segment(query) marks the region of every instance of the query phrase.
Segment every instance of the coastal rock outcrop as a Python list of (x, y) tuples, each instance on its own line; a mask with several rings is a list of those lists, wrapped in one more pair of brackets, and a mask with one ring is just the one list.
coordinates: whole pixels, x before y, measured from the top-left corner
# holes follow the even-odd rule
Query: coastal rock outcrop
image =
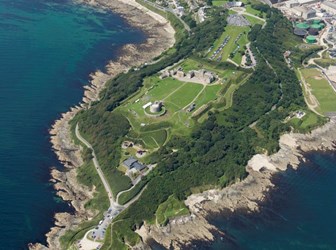
[[(169, 222), (166, 227), (158, 227), (154, 225), (144, 225), (138, 232), (143, 239), (145, 241), (151, 238), (168, 248), (173, 245), (175, 250), (190, 243), (194, 240), (210, 240), (214, 237), (207, 234), (218, 230), (210, 225), (205, 218), (211, 214), (226, 211), (235, 211), (241, 209), (248, 212), (259, 212), (259, 204), (267, 198), (268, 191), (275, 187), (272, 181), (272, 176), (279, 171), (284, 171), (290, 166), (296, 169), (301, 161), (304, 160), (303, 153), (311, 151), (324, 150), (335, 150), (336, 146), (336, 118), (331, 118), (329, 122), (307, 134), (291, 133), (282, 135), (280, 139), (280, 150), (276, 153), (270, 156), (259, 154), (254, 156), (248, 163), (246, 169), (248, 173), (248, 177), (243, 180), (238, 182), (223, 189), (217, 189), (209, 190), (199, 194), (194, 194), (188, 197), (185, 203), (189, 209), (194, 219), (183, 223), (176, 223), (175, 220)], [(196, 228), (198, 232), (192, 230)], [(169, 228), (169, 234), (166, 233)], [(191, 232), (189, 234), (182, 232)]]
[(52, 147), (58, 158), (65, 165), (65, 170), (62, 172), (52, 168), (51, 174), (53, 183), (58, 195), (65, 201), (69, 201), (75, 210), (74, 214), (64, 213), (59, 213), (55, 214), (55, 226), (46, 234), (48, 246), (37, 243), (28, 245), (29, 249), (61, 249), (59, 239), (67, 230), (72, 229), (84, 222), (91, 219), (96, 213), (96, 211), (90, 211), (84, 208), (85, 203), (91, 199), (95, 190), (84, 186), (77, 182), (77, 168), (83, 164), (81, 156), (81, 148), (73, 143), (69, 123), (80, 110), (89, 108), (92, 101), (99, 100), (99, 94), (104, 87), (107, 81), (121, 73), (127, 71), (132, 67), (139, 67), (145, 63), (149, 63), (163, 52), (174, 45), (175, 41), (175, 31), (167, 20), (159, 15), (147, 9), (133, 0), (122, 1), (94, 0), (84, 0), (77, 3), (92, 5), (110, 10), (125, 18), (130, 25), (143, 31), (146, 35), (146, 40), (141, 44), (127, 44), (122, 47), (116, 60), (110, 61), (106, 67), (105, 72), (97, 71), (90, 75), (91, 79), (90, 84), (84, 87), (84, 96), (81, 103), (76, 106), (71, 108), (67, 113), (62, 114), (60, 119), (56, 120), (50, 131)]

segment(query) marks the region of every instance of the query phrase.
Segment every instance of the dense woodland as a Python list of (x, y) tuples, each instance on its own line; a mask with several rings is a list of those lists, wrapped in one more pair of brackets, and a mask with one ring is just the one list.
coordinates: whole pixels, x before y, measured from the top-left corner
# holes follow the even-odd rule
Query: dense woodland
[[(230, 109), (223, 112), (209, 112), (209, 118), (204, 122), (194, 127), (190, 137), (174, 137), (163, 147), (152, 155), (151, 161), (159, 164), (146, 180), (148, 186), (139, 200), (118, 216), (116, 220), (123, 220), (112, 232), (120, 238), (132, 244), (136, 244), (137, 236), (132, 230), (141, 225), (144, 220), (152, 220), (159, 204), (165, 201), (171, 194), (175, 194), (179, 199), (183, 199), (190, 195), (192, 188), (204, 188), (212, 186), (218, 186), (223, 187), (246, 176), (245, 167), (248, 161), (256, 152), (256, 148), (261, 148), (269, 152), (277, 151), (279, 135), (284, 132), (289, 130), (289, 126), (283, 123), (283, 119), (293, 111), (305, 107), (304, 101), (299, 83), (293, 71), (288, 68), (283, 58), (283, 52), (291, 46), (284, 41), (288, 39), (297, 40), (292, 34), (290, 23), (283, 17), (279, 11), (263, 5), (259, 8), (268, 15), (267, 25), (263, 29), (258, 25), (253, 27), (249, 37), (253, 51), (257, 58), (258, 65), (249, 80), (235, 92), (233, 99), (233, 105)], [(219, 12), (213, 18), (192, 29), (190, 36), (179, 41), (176, 47), (176, 51), (166, 56), (157, 64), (146, 66), (137, 71), (131, 71), (126, 74), (122, 74), (108, 83), (106, 89), (102, 94), (102, 100), (94, 104), (91, 109), (81, 112), (76, 118), (73, 123), (79, 122), (83, 133), (92, 142), (101, 165), (120, 178), (124, 178), (114, 168), (118, 163), (120, 156), (119, 148), (121, 140), (128, 132), (130, 126), (126, 118), (113, 111), (123, 100), (140, 88), (144, 77), (152, 75), (169, 65), (191, 55), (197, 55), (211, 46), (214, 40), (221, 35), (226, 24), (225, 18), (226, 14)], [(248, 126), (254, 123), (258, 131), (257, 135), (255, 128)]]

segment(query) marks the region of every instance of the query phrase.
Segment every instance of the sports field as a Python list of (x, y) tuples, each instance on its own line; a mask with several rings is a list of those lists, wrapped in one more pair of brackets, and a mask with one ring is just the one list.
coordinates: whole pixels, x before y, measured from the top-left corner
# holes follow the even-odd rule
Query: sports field
[(306, 82), (309, 86), (311, 89), (311, 93), (315, 96), (318, 101), (319, 105), (316, 109), (319, 113), (325, 114), (328, 112), (336, 112), (336, 93), (322, 74), (319, 70), (315, 69), (302, 69), (301, 72)]
[[(162, 146), (168, 138), (171, 131), (182, 134), (189, 130), (189, 127), (193, 125), (195, 121), (191, 119), (192, 113), (202, 105), (214, 100), (217, 98), (217, 94), (223, 85), (216, 83), (208, 85), (186, 82), (182, 82), (170, 77), (163, 79), (155, 76), (146, 79), (145, 88), (137, 95), (133, 97), (117, 109), (128, 118), (133, 130), (129, 139), (134, 139), (141, 140), (147, 148), (152, 149)], [(147, 115), (143, 107), (146, 104), (155, 102), (156, 101), (162, 101), (166, 112), (163, 116), (153, 117)], [(195, 104), (195, 109), (190, 112), (186, 110), (191, 104)]]

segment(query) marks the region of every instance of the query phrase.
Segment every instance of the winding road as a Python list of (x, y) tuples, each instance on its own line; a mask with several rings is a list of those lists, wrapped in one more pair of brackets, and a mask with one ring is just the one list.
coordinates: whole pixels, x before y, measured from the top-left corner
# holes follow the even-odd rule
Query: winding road
[(110, 186), (103, 172), (102, 171), (98, 161), (94, 150), (91, 144), (80, 135), (78, 123), (76, 124), (75, 133), (76, 137), (84, 144), (90, 149), (92, 150), (92, 155), (93, 159), (92, 159), (96, 170), (101, 180), (108, 195), (111, 207), (115, 206), (119, 206), (120, 205), (116, 203), (113, 197), (113, 194)]
[[(75, 134), (79, 141), (81, 142), (88, 148), (92, 151), (92, 159), (95, 168), (102, 182), (106, 192), (107, 192), (110, 204), (109, 210), (105, 212), (103, 218), (95, 228), (88, 231), (83, 238), (79, 241), (78, 246), (81, 250), (90, 250), (94, 247), (102, 246), (97, 240), (101, 240), (105, 238), (105, 233), (107, 228), (111, 223), (114, 218), (125, 209), (137, 200), (138, 200), (147, 187), (147, 185), (134, 197), (128, 202), (124, 205), (120, 205), (114, 198), (111, 188), (100, 166), (98, 161), (94, 150), (92, 146), (86, 139), (82, 137), (79, 131), (79, 126), (77, 122), (75, 130)], [(116, 196), (117, 201), (121, 194), (131, 190), (141, 180), (140, 176), (133, 184), (133, 185), (130, 189), (122, 191)], [(147, 174), (151, 169), (150, 169), (145, 173)], [(93, 240), (89, 239), (89, 234), (91, 239)]]

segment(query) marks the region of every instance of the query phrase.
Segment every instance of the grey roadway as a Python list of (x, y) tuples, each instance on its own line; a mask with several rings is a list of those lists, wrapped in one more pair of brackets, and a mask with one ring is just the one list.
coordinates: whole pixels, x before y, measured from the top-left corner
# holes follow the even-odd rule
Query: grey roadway
[[(99, 223), (96, 228), (91, 231), (91, 237), (95, 240), (100, 240), (104, 239), (106, 230), (109, 225), (116, 216), (126, 208), (136, 201), (141, 195), (146, 188), (147, 184), (141, 191), (141, 192), (132, 199), (125, 205), (121, 205), (114, 199), (112, 191), (108, 182), (100, 166), (98, 161), (94, 150), (91, 144), (85, 139), (80, 135), (78, 123), (76, 124), (75, 133), (76, 137), (87, 147), (92, 150), (92, 154), (94, 166), (100, 178), (109, 197), (110, 205), (109, 210), (104, 213), (104, 217)], [(141, 176), (139, 176), (131, 188), (128, 190), (123, 191), (118, 194), (117, 197), (122, 193), (128, 191), (134, 187), (141, 180)], [(150, 169), (143, 175), (147, 175), (151, 169)]]
[(164, 7), (150, 1), (146, 0), (144, 0), (144, 2), (152, 6), (153, 7), (163, 11), (173, 13), (171, 14), (175, 15), (175, 17), (179, 19), (179, 21), (183, 24), (185, 29), (189, 32), (190, 32), (190, 28), (188, 24), (184, 22), (184, 20), (182, 19), (177, 15), (176, 14), (173, 10), (174, 9)]
[(77, 138), (90, 149), (92, 150), (92, 152), (93, 162), (97, 172), (101, 180), (108, 195), (110, 203), (110, 206), (113, 206), (118, 205), (115, 201), (113, 197), (113, 193), (112, 192), (109, 184), (105, 177), (105, 176), (102, 171), (98, 161), (94, 150), (90, 143), (86, 140), (80, 135), (78, 123), (76, 125), (75, 133)]
[(108, 226), (111, 223), (112, 219), (116, 217), (124, 208), (125, 207), (120, 205), (114, 200), (112, 191), (108, 182), (103, 172), (102, 171), (98, 161), (94, 150), (91, 144), (85, 139), (80, 135), (79, 128), (78, 124), (76, 124), (75, 134), (78, 139), (87, 147), (92, 150), (92, 154), (94, 166), (102, 182), (107, 193), (109, 198), (110, 206), (107, 212), (104, 213), (104, 217), (100, 222), (98, 226), (92, 231), (92, 237), (95, 239), (102, 239), (105, 237), (105, 233)]

